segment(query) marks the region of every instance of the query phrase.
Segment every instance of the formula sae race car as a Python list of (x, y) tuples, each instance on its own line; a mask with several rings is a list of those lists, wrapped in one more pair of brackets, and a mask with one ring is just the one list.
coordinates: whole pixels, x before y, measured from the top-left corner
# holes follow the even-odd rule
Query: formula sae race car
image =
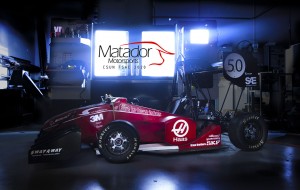
[[(238, 104), (234, 111), (222, 115), (222, 111), (217, 111), (209, 106), (204, 107), (200, 104), (202, 100), (192, 95), (192, 85), (198, 92), (202, 88), (209, 88), (208, 82), (212, 84), (212, 72), (198, 72), (199, 69), (195, 69), (191, 63), (187, 64), (183, 61), (178, 61), (176, 65), (176, 75), (173, 80), (174, 87), (182, 82), (184, 87), (180, 96), (174, 96), (167, 109), (163, 111), (140, 105), (126, 97), (114, 97), (110, 95), (105, 95), (100, 103), (72, 109), (51, 118), (45, 122), (33, 144), (28, 151), (28, 159), (29, 163), (35, 163), (56, 160), (65, 160), (71, 158), (80, 151), (82, 144), (88, 144), (93, 148), (109, 162), (118, 163), (127, 162), (133, 159), (136, 154), (140, 151), (155, 151), (180, 152), (209, 150), (221, 148), (222, 144), (222, 133), (227, 132), (232, 144), (238, 148), (245, 151), (251, 151), (260, 150), (266, 142), (268, 134), (268, 130), (263, 117), (259, 114), (237, 110)], [(231, 53), (224, 57), (223, 64), (223, 76), (233, 84), (245, 89), (247, 87), (255, 87), (258, 78), (256, 66), (253, 61), (244, 61), (243, 54)], [(207, 105), (210, 99), (205, 99), (206, 103)], [(229, 85), (227, 92), (229, 91), (231, 85)]]
[[(221, 122), (216, 122), (208, 116), (206, 119), (198, 119), (178, 114), (180, 109), (183, 109), (187, 101), (186, 97), (181, 97), (173, 101), (168, 111), (162, 111), (155, 109), (144, 107), (132, 102), (129, 102), (127, 98), (121, 97), (114, 97), (110, 95), (106, 95), (99, 104), (91, 105), (84, 107), (76, 108), (56, 116), (46, 121), (43, 126), (33, 144), (28, 152), (28, 159), (29, 163), (35, 163), (56, 160), (64, 160), (72, 158), (75, 154), (79, 152), (83, 143), (91, 145), (93, 148), (97, 148), (101, 155), (109, 162), (117, 163), (128, 162), (140, 151), (174, 151), (181, 152), (207, 150), (220, 148), (222, 144), (221, 135), (223, 131)], [(230, 120), (228, 131), (229, 138), (234, 145), (242, 150), (248, 151), (252, 151), (261, 149), (265, 143), (267, 138), (267, 129), (263, 119), (259, 116), (255, 114), (243, 113)]]

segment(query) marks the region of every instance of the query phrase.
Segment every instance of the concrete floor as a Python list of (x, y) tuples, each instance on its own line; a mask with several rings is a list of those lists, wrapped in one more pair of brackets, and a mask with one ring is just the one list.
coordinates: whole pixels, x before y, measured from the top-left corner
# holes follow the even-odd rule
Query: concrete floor
[(253, 152), (244, 152), (237, 149), (231, 144), (226, 134), (223, 135), (223, 145), (221, 149), (212, 151), (176, 154), (138, 153), (132, 162), (123, 164), (114, 164), (106, 162), (101, 156), (97, 156), (91, 148), (82, 146), (82, 151), (75, 157), (71, 160), (65, 163), (49, 163), (27, 164), (27, 152), (33, 141), (38, 133), (38, 131), (25, 126), (25, 127), (0, 131), (0, 190), (7, 190), (116, 190), (180, 190), (184, 189), (191, 190), (230, 190), (234, 189), (249, 190), (257, 190), (261, 189), (268, 190), (300, 190), (300, 135), (274, 131), (269, 131), (269, 140), (261, 151)]

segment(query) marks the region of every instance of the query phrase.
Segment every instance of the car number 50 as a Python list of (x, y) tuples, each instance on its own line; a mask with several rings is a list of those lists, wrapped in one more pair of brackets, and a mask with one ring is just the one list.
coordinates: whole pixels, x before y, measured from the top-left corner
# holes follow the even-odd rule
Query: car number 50
[(230, 53), (225, 59), (224, 64), (224, 68), (229, 77), (234, 78), (238, 78), (244, 74), (246, 66), (244, 58), (239, 54), (237, 53)]

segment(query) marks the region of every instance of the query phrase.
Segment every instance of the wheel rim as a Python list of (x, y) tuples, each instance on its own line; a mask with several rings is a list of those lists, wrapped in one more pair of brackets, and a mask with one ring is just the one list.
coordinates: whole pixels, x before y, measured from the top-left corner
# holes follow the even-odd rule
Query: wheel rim
[(109, 152), (113, 154), (118, 155), (122, 154), (128, 150), (130, 145), (129, 140), (129, 138), (126, 133), (125, 133), (121, 131), (117, 131), (112, 133), (111, 133), (107, 139), (106, 146)]
[(261, 128), (260, 130), (259, 125), (258, 125), (253, 121), (251, 121), (249, 122), (244, 125), (244, 136), (245, 140), (249, 142), (250, 143), (255, 143), (259, 140), (260, 140), (262, 133)]

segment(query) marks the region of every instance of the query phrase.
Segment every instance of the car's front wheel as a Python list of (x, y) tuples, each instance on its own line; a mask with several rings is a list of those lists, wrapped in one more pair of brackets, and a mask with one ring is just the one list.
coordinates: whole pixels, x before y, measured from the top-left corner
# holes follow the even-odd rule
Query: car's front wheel
[(99, 133), (98, 138), (98, 145), (100, 152), (107, 161), (115, 163), (121, 163), (130, 161), (135, 155), (139, 148), (139, 139), (137, 133), (134, 128), (125, 123), (117, 123), (115, 124), (111, 124), (106, 127)]

